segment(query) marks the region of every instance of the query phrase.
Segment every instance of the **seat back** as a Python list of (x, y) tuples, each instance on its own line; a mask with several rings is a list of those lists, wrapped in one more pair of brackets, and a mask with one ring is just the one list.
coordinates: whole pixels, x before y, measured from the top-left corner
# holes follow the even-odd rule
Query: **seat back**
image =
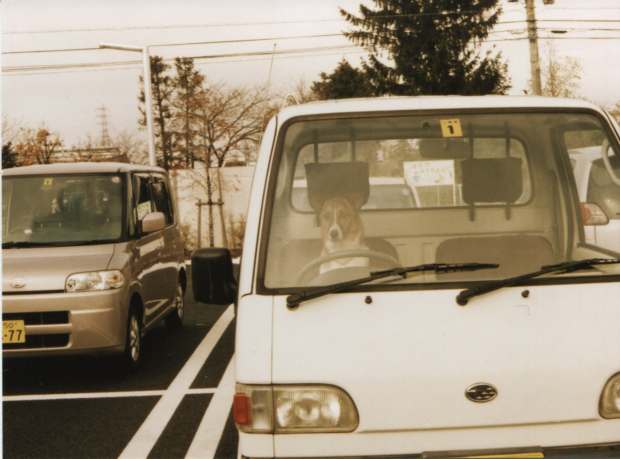
[[(525, 235), (505, 235), (501, 236), (477, 237), (464, 237), (445, 240), (439, 244), (436, 253), (436, 263), (467, 263), (471, 262), (488, 263), (499, 263), (499, 268), (492, 270), (491, 276), (501, 278), (511, 277), (539, 270), (541, 266), (556, 263), (551, 243), (545, 238), (541, 236)], [(490, 278), (489, 270), (472, 271), (467, 274), (468, 278)], [(454, 275), (445, 275), (457, 277), (458, 273)]]

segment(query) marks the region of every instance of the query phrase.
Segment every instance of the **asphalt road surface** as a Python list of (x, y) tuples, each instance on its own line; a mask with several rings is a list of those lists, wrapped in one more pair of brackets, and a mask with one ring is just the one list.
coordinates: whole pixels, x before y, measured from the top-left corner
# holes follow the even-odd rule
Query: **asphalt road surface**
[(76, 357), (22, 359), (3, 359), (3, 436), (3, 458), (236, 458), (238, 437), (231, 415), (232, 397), (234, 390), (234, 319), (233, 308), (201, 304), (194, 301), (190, 286), (186, 294), (184, 326), (175, 330), (168, 330), (163, 323), (150, 332), (143, 340), (141, 368), (132, 373), (120, 370), (112, 358)]

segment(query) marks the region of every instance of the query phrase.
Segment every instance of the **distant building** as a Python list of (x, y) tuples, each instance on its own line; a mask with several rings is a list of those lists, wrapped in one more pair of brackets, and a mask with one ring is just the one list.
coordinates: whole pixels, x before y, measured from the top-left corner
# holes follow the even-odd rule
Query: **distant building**
[(118, 149), (118, 148), (110, 146), (111, 147), (101, 147), (75, 148), (61, 150), (53, 154), (50, 161), (52, 163), (94, 162), (117, 162), (130, 163), (129, 159), (126, 154), (121, 154)]

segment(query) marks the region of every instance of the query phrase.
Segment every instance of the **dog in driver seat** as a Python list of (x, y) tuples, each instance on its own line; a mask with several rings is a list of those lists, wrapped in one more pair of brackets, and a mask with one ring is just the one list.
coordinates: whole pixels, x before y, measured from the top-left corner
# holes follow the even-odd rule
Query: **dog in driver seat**
[[(317, 213), (316, 222), (320, 229), (323, 242), (321, 256), (347, 250), (370, 250), (364, 241), (363, 224), (358, 212), (362, 205), (358, 202), (354, 202), (349, 198), (337, 196), (325, 200), (322, 204), (315, 201), (313, 207)], [(356, 257), (354, 258), (342, 258), (323, 263), (320, 268), (320, 273), (334, 269), (348, 267), (365, 267), (369, 265), (369, 259), (364, 257)]]
[[(370, 250), (365, 242), (363, 223), (358, 213), (368, 199), (369, 194), (368, 169), (367, 163), (359, 162), (347, 162), (345, 163), (314, 163), (306, 165), (306, 170), (308, 182), (308, 197), (310, 204), (316, 213), (316, 224), (321, 230), (322, 247), (321, 256), (348, 250)], [(320, 265), (320, 274), (338, 268), (353, 267), (364, 267), (369, 266), (369, 259), (364, 257), (334, 259)]]

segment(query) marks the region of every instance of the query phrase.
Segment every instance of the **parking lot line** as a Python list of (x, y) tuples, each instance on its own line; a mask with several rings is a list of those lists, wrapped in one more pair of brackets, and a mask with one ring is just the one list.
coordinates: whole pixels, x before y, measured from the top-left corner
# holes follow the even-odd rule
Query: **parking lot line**
[(146, 458), (165, 428), (173, 414), (185, 395), (189, 392), (190, 386), (206, 360), (235, 315), (231, 304), (226, 310), (211, 329), (166, 391), (119, 457), (119, 459), (133, 458), (131, 459)]
[(234, 356), (233, 356), (209, 405), (186, 455), (186, 459), (213, 459), (223, 432), (231, 409), (235, 387)]
[[(165, 394), (167, 390), (150, 390), (148, 391), (135, 391), (113, 392), (74, 393), (66, 394), (21, 395), (15, 396), (3, 396), (2, 401), (7, 402), (40, 401), (61, 400), (92, 399), (117, 398), (143, 397), (154, 396), (161, 396)], [(213, 394), (218, 389), (210, 388), (201, 388), (197, 389), (189, 389), (186, 394)]]

